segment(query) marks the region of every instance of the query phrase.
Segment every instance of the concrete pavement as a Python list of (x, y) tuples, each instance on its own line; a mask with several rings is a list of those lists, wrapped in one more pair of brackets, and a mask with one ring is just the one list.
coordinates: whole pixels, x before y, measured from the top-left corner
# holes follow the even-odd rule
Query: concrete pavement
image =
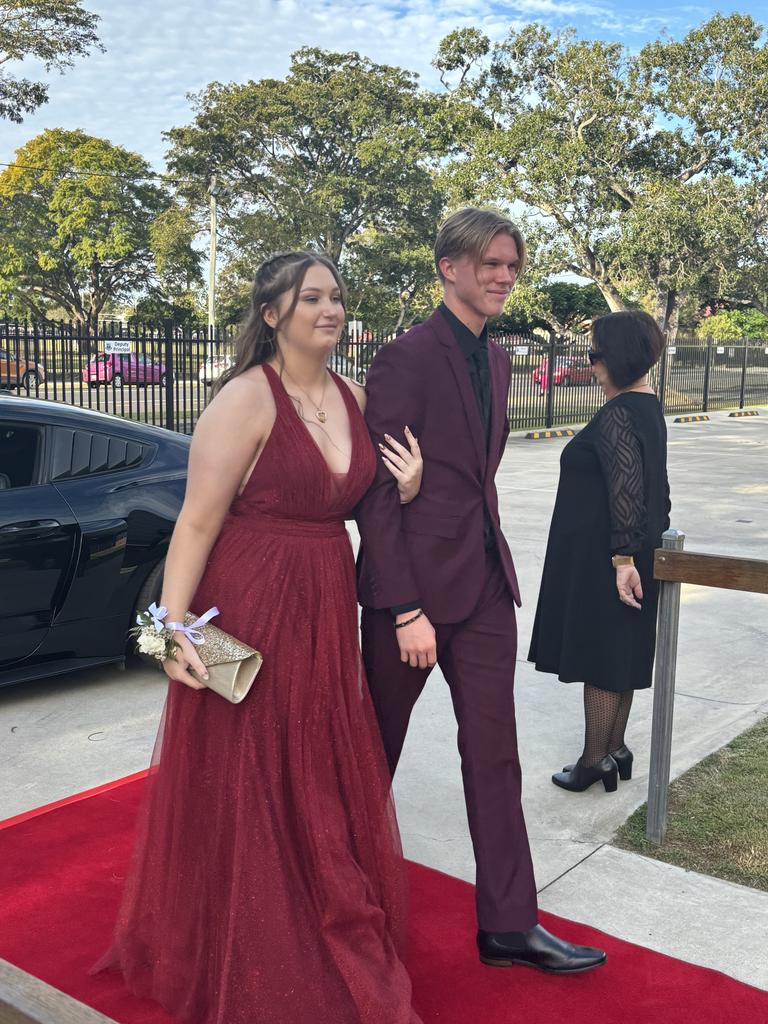
[[(535, 672), (525, 659), (564, 440), (528, 441), (518, 434), (511, 438), (498, 478), (503, 524), (516, 560), (524, 597), (519, 623), (520, 643), (516, 686), (525, 806), (543, 908), (593, 925), (655, 949), (715, 968), (768, 989), (768, 963), (760, 936), (768, 935), (768, 895), (646, 859), (609, 846), (614, 831), (646, 797), (652, 694), (638, 693), (627, 737), (636, 754), (634, 779), (609, 795), (597, 786), (583, 794), (569, 794), (551, 785), (550, 774), (579, 754), (582, 738), (581, 688)], [(0, 733), (3, 737), (3, 786), (0, 795), (0, 818), (147, 767), (165, 694), (163, 678), (151, 671), (109, 668), (0, 690)], [(764, 669), (768, 623), (768, 597), (685, 586), (682, 599), (672, 770), (676, 776), (768, 713), (768, 690)], [(768, 409), (758, 418), (731, 420), (726, 413), (711, 413), (711, 422), (669, 426), (669, 464), (673, 503), (672, 526), (685, 531), (687, 550), (768, 558)], [(406, 856), (472, 881), (474, 867), (463, 802), (453, 714), (446, 685), (436, 669), (417, 705), (394, 790)]]

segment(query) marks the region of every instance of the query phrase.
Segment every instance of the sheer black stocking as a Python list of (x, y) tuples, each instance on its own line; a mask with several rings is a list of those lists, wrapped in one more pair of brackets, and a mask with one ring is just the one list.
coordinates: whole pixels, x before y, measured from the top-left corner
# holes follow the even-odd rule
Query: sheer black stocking
[(634, 690), (621, 693), (606, 691), (585, 683), (584, 690), (585, 733), (584, 749), (580, 762), (587, 767), (595, 766), (609, 753), (621, 747), (624, 742), (624, 735), (630, 711)]
[(625, 732), (633, 700), (634, 690), (628, 690), (619, 694), (620, 699), (618, 708), (611, 733), (608, 750), (612, 753), (622, 747), (625, 743)]

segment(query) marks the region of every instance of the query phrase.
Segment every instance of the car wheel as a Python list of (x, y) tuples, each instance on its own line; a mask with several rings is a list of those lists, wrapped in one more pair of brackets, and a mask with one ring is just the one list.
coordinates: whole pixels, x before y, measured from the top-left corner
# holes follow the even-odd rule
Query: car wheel
[[(151, 570), (139, 592), (131, 618), (130, 627), (136, 625), (136, 618), (139, 613), (145, 611), (154, 602), (159, 604), (162, 590), (163, 577), (165, 565), (164, 557)], [(131, 641), (131, 653), (135, 653), (140, 662), (157, 667), (161, 666), (158, 660), (146, 654), (135, 651)]]
[(567, 376), (563, 376), (559, 382), (559, 386), (566, 387), (570, 385), (571, 381), (570, 376), (565, 375)]
[(112, 380), (112, 384), (113, 388), (117, 389), (121, 389), (123, 386), (123, 378), (120, 373), (113, 375)]
[(31, 370), (27, 370), (24, 374), (21, 381), (22, 386), (28, 389), (36, 387), (39, 383), (39, 379), (37, 373)]

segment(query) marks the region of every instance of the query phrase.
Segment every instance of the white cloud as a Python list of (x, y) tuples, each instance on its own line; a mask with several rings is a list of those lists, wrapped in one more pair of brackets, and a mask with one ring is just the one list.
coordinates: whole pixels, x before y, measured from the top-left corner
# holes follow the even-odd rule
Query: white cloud
[(515, 0), (514, 4), (470, 0), (210, 0), (86, 0), (86, 6), (101, 15), (100, 35), (107, 51), (78, 62), (65, 76), (50, 75), (50, 102), (19, 126), (2, 123), (0, 161), (10, 160), (15, 149), (47, 127), (79, 128), (144, 154), (157, 169), (162, 169), (165, 146), (161, 131), (189, 122), (191, 116), (186, 94), (200, 90), (212, 80), (235, 81), (284, 76), (292, 52), (307, 44), (339, 51), (357, 50), (379, 62), (406, 67), (419, 72), (425, 85), (437, 85), (437, 76), (430, 64), (440, 39), (455, 28), (475, 25), (497, 40), (534, 18), (554, 27), (575, 23), (585, 35), (595, 35), (601, 28), (620, 38), (627, 32), (658, 32), (659, 19), (669, 25), (672, 19), (655, 14), (652, 1), (618, 5), (604, 0)]

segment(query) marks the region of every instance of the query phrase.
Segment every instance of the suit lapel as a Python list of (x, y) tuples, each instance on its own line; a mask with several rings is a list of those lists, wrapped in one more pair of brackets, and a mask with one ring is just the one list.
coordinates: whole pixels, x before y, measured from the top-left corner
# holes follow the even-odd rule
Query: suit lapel
[(487, 457), (486, 452), (486, 441), (482, 421), (464, 356), (447, 322), (437, 310), (430, 320), (445, 351), (459, 391), (470, 435), (475, 446), (480, 468), (481, 480), (485, 473)]

